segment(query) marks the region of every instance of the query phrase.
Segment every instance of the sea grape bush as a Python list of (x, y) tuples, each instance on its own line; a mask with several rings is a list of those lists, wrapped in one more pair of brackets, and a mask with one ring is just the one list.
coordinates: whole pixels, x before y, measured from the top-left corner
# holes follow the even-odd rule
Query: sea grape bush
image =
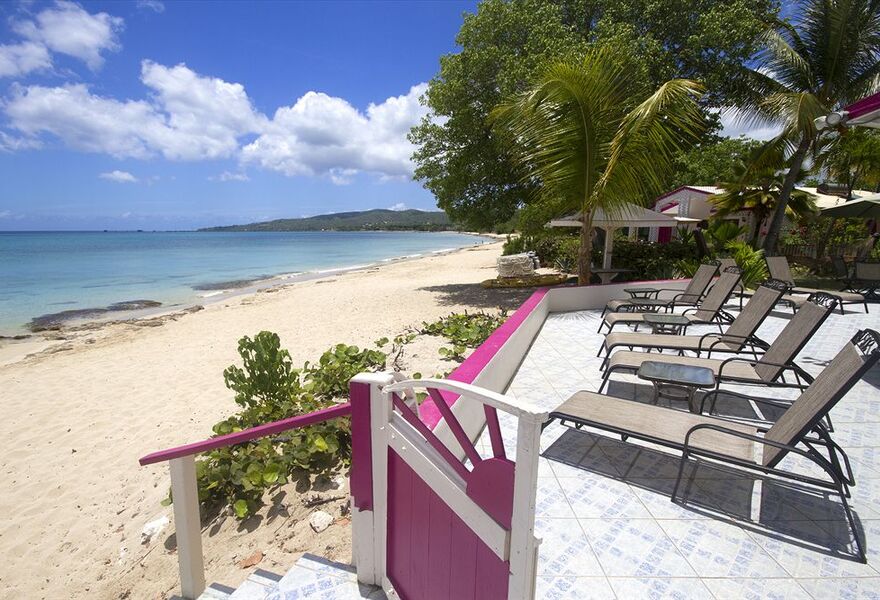
[[(306, 414), (332, 406), (347, 399), (349, 381), (360, 372), (373, 372), (388, 368), (389, 358), (400, 354), (400, 349), (420, 334), (444, 336), (452, 342), (453, 349), (442, 348), (440, 353), (452, 360), (462, 361), (466, 348), (479, 346), (506, 318), (506, 311), (498, 314), (478, 313), (452, 314), (433, 323), (424, 323), (423, 330), (411, 330), (394, 338), (389, 355), (381, 349), (393, 341), (385, 338), (376, 341), (376, 349), (338, 344), (321, 355), (317, 362), (307, 362), (295, 369), (289, 352), (282, 348), (279, 335), (263, 330), (253, 337), (245, 336), (237, 343), (242, 365), (230, 365), (223, 373), (226, 386), (235, 393), (234, 400), (241, 410), (213, 426), (214, 435), (223, 435), (301, 414)], [(298, 470), (314, 474), (332, 471), (349, 463), (351, 455), (350, 420), (340, 418), (234, 446), (221, 448), (206, 453), (197, 460), (196, 467), (200, 502), (209, 507), (229, 505), (240, 520), (252, 515), (262, 506), (262, 498), (266, 492), (289, 481)]]
[[(339, 344), (324, 353), (316, 363), (307, 362), (300, 368), (294, 368), (289, 352), (281, 347), (279, 335), (263, 330), (252, 338), (244, 336), (237, 346), (243, 366), (232, 365), (224, 371), (225, 385), (235, 393), (235, 402), (242, 408), (238, 413), (214, 425), (214, 434), (222, 435), (293, 416), (308, 413), (331, 406), (347, 398), (349, 380), (359, 372), (380, 370), (385, 367), (386, 354), (380, 351)], [(305, 470), (314, 474), (334, 469), (350, 461), (350, 423), (348, 419), (335, 419), (303, 428), (291, 430), (277, 436), (208, 452), (196, 462), (200, 502), (210, 506), (230, 504), (238, 518), (247, 518), (262, 505), (262, 496), (268, 490), (287, 482), (296, 470)]]
[(440, 355), (449, 360), (460, 362), (464, 359), (464, 354), (467, 348), (475, 348), (484, 342), (507, 318), (506, 310), (502, 310), (496, 314), (480, 311), (472, 313), (455, 313), (431, 323), (424, 322), (420, 333), (437, 336), (443, 336), (452, 342), (452, 348), (441, 347), (439, 351)]

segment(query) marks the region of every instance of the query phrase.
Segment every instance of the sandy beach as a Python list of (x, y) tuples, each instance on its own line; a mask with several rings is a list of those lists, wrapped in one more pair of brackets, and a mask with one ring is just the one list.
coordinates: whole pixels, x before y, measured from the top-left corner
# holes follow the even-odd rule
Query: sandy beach
[[(171, 525), (144, 544), (140, 536), (145, 524), (172, 513), (160, 505), (169, 484), (167, 466), (138, 467), (137, 458), (152, 451), (209, 437), (211, 425), (234, 411), (233, 395), (223, 384), (222, 369), (237, 361), (236, 340), (264, 329), (277, 332), (297, 363), (316, 358), (333, 343), (366, 344), (460, 309), (515, 307), (528, 290), (488, 292), (476, 284), (493, 276), (500, 242), (279, 287), (209, 305), (201, 311), (51, 334), (56, 339), (6, 343), (0, 350), (0, 394), (3, 410), (0, 437), (3, 445), (0, 465), (6, 484), (0, 507), (5, 517), (0, 528), (0, 597), (14, 598), (165, 598), (177, 588), (177, 568)], [(248, 575), (242, 559), (259, 551), (263, 556), (257, 566), (282, 573), (300, 552), (310, 551), (348, 562), (350, 547), (343, 500), (327, 504), (338, 513), (337, 523), (319, 536), (302, 521), (309, 511), (292, 496), (308, 487), (301, 481), (288, 497), (254, 522), (241, 524), (223, 516), (208, 524), (204, 537), (208, 580), (235, 586)], [(345, 492), (343, 482), (320, 482), (311, 490), (341, 497)], [(437, 363), (436, 348), (422, 347), (425, 363)]]

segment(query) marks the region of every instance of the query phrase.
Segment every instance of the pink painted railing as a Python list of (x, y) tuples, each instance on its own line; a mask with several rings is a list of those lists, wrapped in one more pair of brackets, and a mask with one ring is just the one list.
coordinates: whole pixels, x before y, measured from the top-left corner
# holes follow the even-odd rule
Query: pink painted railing
[(205, 590), (204, 561), (201, 540), (201, 522), (195, 465), (195, 455), (224, 447), (229, 447), (337, 418), (350, 416), (352, 412), (351, 403), (346, 403), (306, 414), (292, 417), (263, 425), (185, 445), (152, 453), (139, 459), (139, 464), (143, 466), (168, 461), (171, 475), (171, 486), (182, 597), (189, 599), (196, 599)]
[(228, 434), (207, 439), (202, 441), (151, 453), (139, 459), (139, 464), (142, 466), (206, 452), (216, 449), (236, 445), (290, 430), (304, 427), (332, 419), (351, 415), (351, 403), (345, 403), (303, 415), (296, 416)]

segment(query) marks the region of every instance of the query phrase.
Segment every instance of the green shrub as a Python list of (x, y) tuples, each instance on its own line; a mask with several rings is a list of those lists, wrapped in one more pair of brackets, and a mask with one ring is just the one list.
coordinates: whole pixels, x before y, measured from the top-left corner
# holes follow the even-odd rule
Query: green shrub
[(669, 278), (675, 275), (675, 264), (683, 259), (694, 258), (695, 250), (692, 245), (676, 240), (663, 244), (644, 241), (616, 240), (613, 249), (613, 267), (631, 269), (632, 273), (627, 274), (628, 278), (649, 280)]
[(736, 262), (738, 266), (742, 269), (741, 282), (744, 287), (753, 289), (768, 278), (769, 274), (765, 260), (763, 250), (756, 250), (746, 243), (739, 241), (729, 242), (726, 248), (730, 255)]
[(473, 313), (455, 313), (431, 323), (423, 322), (423, 327), (420, 333), (447, 338), (452, 344), (452, 348), (441, 347), (439, 351), (440, 355), (449, 360), (461, 362), (464, 358), (464, 353), (467, 348), (475, 348), (484, 342), (507, 318), (506, 310), (502, 310), (496, 314), (480, 311)]
[[(213, 430), (216, 435), (223, 435), (278, 420), (330, 407), (347, 396), (349, 380), (359, 372), (380, 370), (385, 367), (386, 356), (383, 352), (340, 344), (325, 352), (315, 364), (307, 362), (299, 369), (294, 368), (288, 351), (281, 348), (279, 335), (264, 330), (252, 338), (245, 336), (239, 342), (238, 349), (243, 366), (232, 365), (223, 372), (226, 386), (235, 392), (235, 402), (242, 408), (238, 413), (214, 425)], [(218, 449), (205, 454), (196, 463), (200, 501), (209, 507), (228, 502), (239, 519), (254, 513), (262, 504), (264, 492), (287, 482), (294, 470), (304, 469), (314, 473), (336, 468), (350, 459), (350, 425), (347, 419), (334, 420), (286, 432), (280, 436)]]

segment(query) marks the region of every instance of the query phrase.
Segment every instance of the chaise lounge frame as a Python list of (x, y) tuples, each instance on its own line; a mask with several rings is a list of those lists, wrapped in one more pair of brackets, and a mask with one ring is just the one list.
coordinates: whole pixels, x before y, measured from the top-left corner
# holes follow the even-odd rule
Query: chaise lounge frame
[[(671, 500), (676, 503), (685, 467), (691, 457), (704, 458), (796, 481), (836, 492), (840, 497), (848, 523), (853, 534), (860, 562), (867, 562), (866, 551), (859, 535), (852, 511), (847, 500), (855, 481), (848, 457), (839, 445), (833, 441), (823, 423), (831, 409), (880, 358), (880, 333), (867, 329), (858, 332), (773, 426), (752, 426), (723, 420), (716, 417), (693, 414), (590, 392), (578, 392), (551, 413), (544, 427), (554, 420), (580, 429), (586, 426), (620, 435), (624, 441), (629, 437), (681, 451), (678, 473)], [(779, 463), (789, 453), (798, 455), (816, 464), (830, 477), (831, 481), (778, 468)], [(764, 447), (760, 463), (753, 458), (756, 447)], [(712, 442), (709, 446), (698, 438), (706, 438), (707, 433)], [(656, 433), (648, 430), (660, 426), (663, 433)], [(723, 452), (726, 445), (731, 451)]]

